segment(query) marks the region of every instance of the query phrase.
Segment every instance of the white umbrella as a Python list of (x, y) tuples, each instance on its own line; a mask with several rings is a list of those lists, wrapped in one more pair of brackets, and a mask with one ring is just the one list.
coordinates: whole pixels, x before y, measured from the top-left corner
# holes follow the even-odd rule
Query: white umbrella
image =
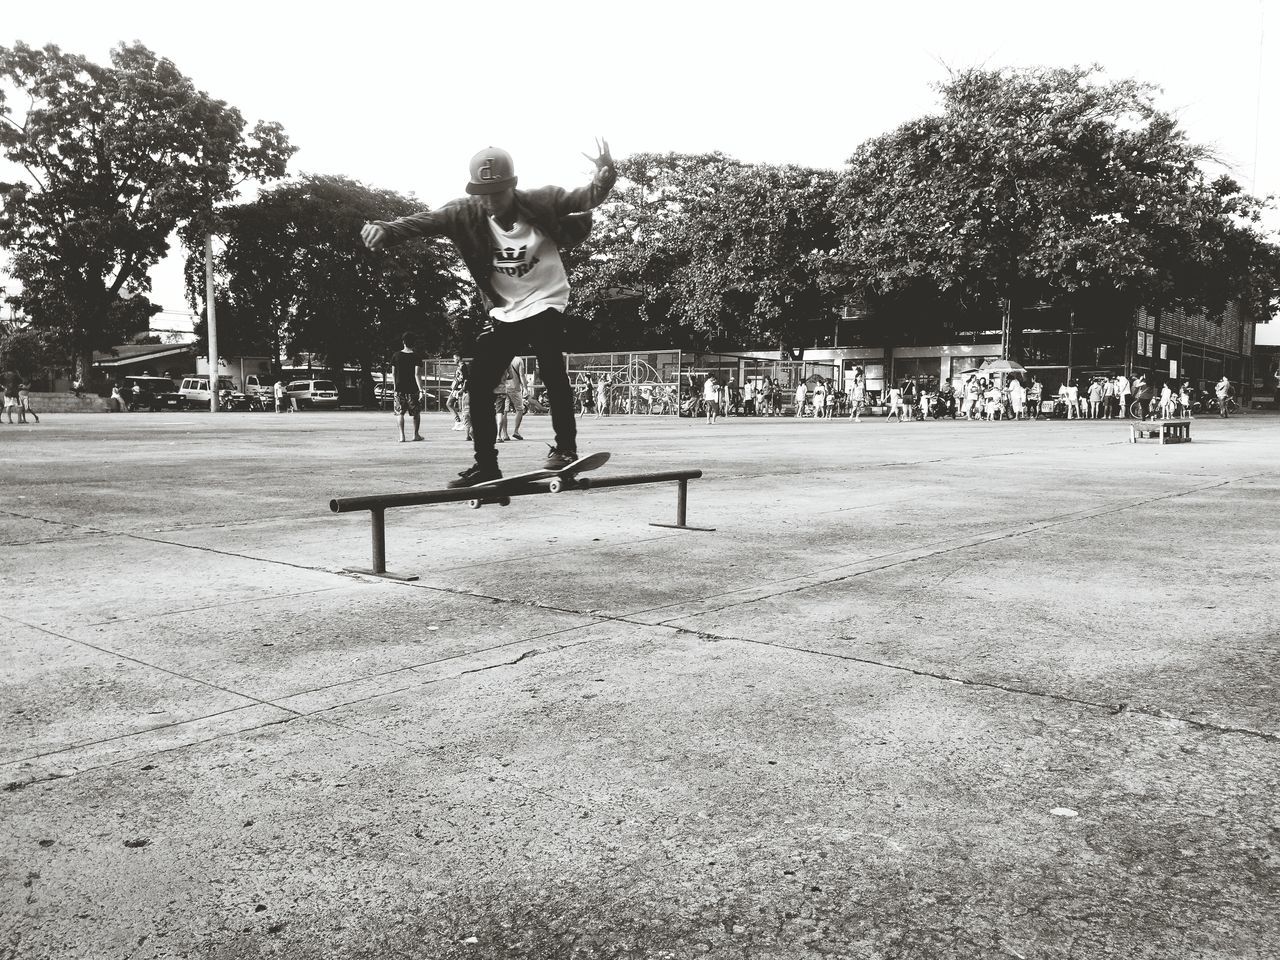
[(1014, 361), (1001, 359), (986, 362), (982, 365), (979, 372), (990, 374), (1003, 374), (1024, 377), (1028, 374), (1026, 368)]

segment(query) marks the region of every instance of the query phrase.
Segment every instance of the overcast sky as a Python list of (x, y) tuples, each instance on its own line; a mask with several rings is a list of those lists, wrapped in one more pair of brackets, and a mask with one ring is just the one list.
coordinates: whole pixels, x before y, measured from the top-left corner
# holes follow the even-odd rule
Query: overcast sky
[[(1280, 62), (1280, 4), (1275, 0), (1199, 2), (930, 2), (868, 3), (803, 0), (766, 4), (653, 0), (643, 5), (571, 2), (272, 3), (70, 2), (9, 3), (0, 24), (0, 43), (54, 44), (105, 63), (112, 45), (136, 39), (171, 60), (203, 90), (239, 108), (248, 120), (279, 120), (297, 148), (292, 171), (341, 174), (438, 204), (462, 193), (468, 157), (489, 143), (512, 151), (523, 186), (585, 183), (595, 136), (607, 136), (615, 153), (719, 150), (742, 160), (840, 167), (859, 143), (937, 107), (935, 85), (951, 67), (1100, 64), (1112, 78), (1132, 77), (1161, 86), (1160, 105), (1176, 114), (1192, 140), (1213, 146), (1237, 180), (1257, 193), (1280, 193)], [(184, 310), (180, 269), (168, 262), (153, 273), (153, 298), (170, 310)]]

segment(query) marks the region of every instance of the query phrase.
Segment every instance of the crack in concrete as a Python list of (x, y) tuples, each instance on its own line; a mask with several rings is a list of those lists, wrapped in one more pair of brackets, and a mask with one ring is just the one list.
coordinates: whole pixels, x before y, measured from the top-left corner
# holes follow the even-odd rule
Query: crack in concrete
[[(1100, 508), (1075, 511), (973, 536), (958, 542), (953, 539), (914, 547), (843, 563), (839, 566), (866, 566), (860, 570), (783, 589), (773, 589), (760, 594), (761, 587), (747, 587), (693, 600), (661, 605), (631, 612), (630, 616), (656, 612), (750, 592), (760, 595), (714, 607), (706, 608), (658, 623), (669, 624), (678, 619), (700, 616), (765, 600), (827, 586), (901, 565), (1025, 535), (1065, 524), (1121, 512), (1164, 500), (1174, 499), (1259, 476), (1265, 474), (1252, 474), (1203, 484), (1184, 490), (1161, 494)], [(774, 583), (780, 585), (822, 576), (822, 571), (797, 574)], [(826, 567), (828, 571), (839, 568)]]

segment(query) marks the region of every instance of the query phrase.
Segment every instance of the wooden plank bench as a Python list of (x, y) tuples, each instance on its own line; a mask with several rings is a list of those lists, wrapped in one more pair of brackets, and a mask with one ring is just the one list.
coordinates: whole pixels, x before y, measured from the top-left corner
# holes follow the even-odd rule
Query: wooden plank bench
[(1174, 419), (1172, 420), (1146, 421), (1130, 424), (1131, 437), (1130, 442), (1135, 443), (1142, 439), (1158, 439), (1161, 444), (1191, 442), (1191, 419)]

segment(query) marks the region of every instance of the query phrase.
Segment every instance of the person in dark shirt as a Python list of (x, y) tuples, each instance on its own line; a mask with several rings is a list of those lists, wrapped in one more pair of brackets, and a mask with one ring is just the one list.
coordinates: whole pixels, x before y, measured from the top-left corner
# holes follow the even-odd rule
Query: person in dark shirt
[(394, 411), (397, 417), (400, 442), (406, 442), (405, 429), (405, 415), (411, 416), (413, 424), (413, 441), (420, 441), (425, 439), (420, 432), (422, 401), (422, 388), (419, 356), (413, 346), (414, 338), (407, 332), (402, 339), (403, 348), (395, 356), (392, 363), (394, 398)]

